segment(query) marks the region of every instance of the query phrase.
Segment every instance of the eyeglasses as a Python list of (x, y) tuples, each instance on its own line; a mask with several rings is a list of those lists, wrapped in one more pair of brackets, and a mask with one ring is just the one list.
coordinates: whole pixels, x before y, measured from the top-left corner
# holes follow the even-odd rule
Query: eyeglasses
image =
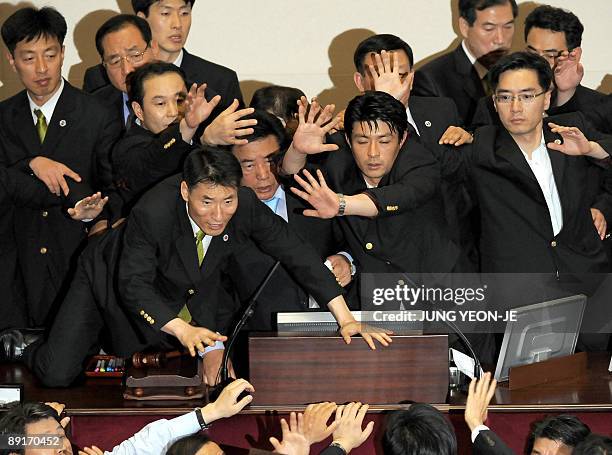
[(133, 65), (142, 62), (144, 58), (144, 54), (145, 54), (148, 48), (148, 47), (141, 51), (134, 51), (124, 56), (115, 55), (109, 60), (103, 61), (103, 64), (108, 67), (113, 68), (119, 67), (123, 59)]
[(544, 58), (549, 61), (554, 61), (565, 53), (570, 51), (569, 50), (565, 50), (551, 51), (545, 52), (539, 51), (533, 48), (527, 47), (526, 51), (532, 54), (538, 55)]
[(501, 94), (503, 95), (494, 95), (495, 101), (499, 104), (508, 104), (512, 103), (516, 99), (522, 103), (528, 104), (533, 102), (538, 97), (548, 92), (544, 91), (536, 94), (532, 93), (521, 93), (517, 95)]

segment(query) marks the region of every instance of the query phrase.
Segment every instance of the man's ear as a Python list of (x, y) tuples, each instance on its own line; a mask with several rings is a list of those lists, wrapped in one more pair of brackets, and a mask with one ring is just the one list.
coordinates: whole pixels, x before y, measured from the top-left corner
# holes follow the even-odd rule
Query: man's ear
[(15, 65), (15, 60), (11, 52), (7, 51), (5, 52), (5, 56), (9, 64), (12, 68), (14, 72), (17, 72)]
[(408, 136), (408, 131), (405, 131), (402, 138), (400, 142), (400, 149), (403, 146)]
[(146, 21), (147, 17), (143, 12), (138, 12), (136, 15), (141, 18), (145, 19)]
[(189, 191), (187, 184), (185, 181), (181, 181), (180, 189), (182, 198), (186, 202), (188, 201)]
[(496, 102), (495, 95), (491, 95), (493, 102), (494, 107), (496, 112), (498, 112), (497, 104)]
[(157, 40), (153, 39), (152, 39), (150, 43), (151, 52), (154, 59), (157, 60), (159, 56), (159, 44)]
[(143, 110), (141, 106), (138, 102), (134, 101), (132, 101), (131, 105), (132, 109), (137, 117), (140, 121), (141, 123), (144, 122), (144, 114)]
[(365, 92), (364, 76), (362, 76), (360, 72), (355, 72), (354, 75), (354, 82), (357, 88), (361, 93)]
[(467, 39), (468, 32), (471, 27), (465, 18), (461, 17), (460, 16), (458, 24), (459, 26), (459, 30), (461, 34), (464, 39)]
[(544, 104), (545, 111), (546, 110), (548, 110), (550, 106), (552, 93), (552, 90), (549, 90), (543, 95), (545, 99)]

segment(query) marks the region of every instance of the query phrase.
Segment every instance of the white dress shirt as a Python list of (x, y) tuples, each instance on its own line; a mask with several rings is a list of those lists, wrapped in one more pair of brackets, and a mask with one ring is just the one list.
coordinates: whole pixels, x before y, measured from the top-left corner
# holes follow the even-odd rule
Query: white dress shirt
[(170, 420), (162, 419), (151, 422), (131, 437), (113, 448), (111, 451), (104, 451), (105, 455), (164, 455), (169, 447), (176, 441), (183, 437), (188, 436), (200, 431), (200, 426), (194, 411), (184, 415)]
[(59, 87), (49, 100), (46, 101), (42, 106), (38, 106), (32, 99), (29, 93), (27, 93), (30, 109), (34, 124), (38, 123), (38, 118), (34, 112), (37, 109), (41, 110), (45, 118), (48, 126), (49, 125), (54, 112), (55, 108), (63, 90), (64, 86), (64, 81), (62, 77)]
[(407, 107), (406, 112), (408, 121), (414, 128), (419, 136), (420, 136), (420, 132), (412, 115), (409, 107)]
[(180, 68), (181, 66), (184, 55), (183, 49), (182, 48), (176, 59), (173, 63), (176, 66)]
[(532, 153), (531, 159), (529, 159), (527, 154), (521, 149), (522, 152), (528, 164), (535, 176), (542, 191), (549, 211), (553, 232), (555, 236), (561, 231), (563, 224), (562, 208), (553, 172), (549, 154), (546, 145), (543, 133), (542, 132), (541, 144)]

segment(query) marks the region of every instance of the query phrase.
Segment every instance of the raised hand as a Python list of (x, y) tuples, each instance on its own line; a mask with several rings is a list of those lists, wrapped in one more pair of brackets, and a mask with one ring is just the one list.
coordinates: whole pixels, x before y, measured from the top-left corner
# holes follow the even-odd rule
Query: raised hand
[[(45, 402), (45, 404), (54, 409), (59, 417), (61, 416), (65, 408), (65, 404), (56, 402)], [(62, 428), (66, 428), (70, 421), (70, 417), (65, 417), (60, 420), (60, 424)]]
[(603, 213), (599, 210), (595, 208), (590, 209), (592, 216), (593, 222), (598, 233), (601, 239), (604, 240), (606, 235), (607, 229), (607, 222)]
[(563, 140), (561, 144), (554, 142), (548, 143), (547, 147), (561, 152), (567, 155), (577, 156), (582, 155), (588, 155), (591, 151), (591, 143), (578, 128), (574, 127), (561, 126), (551, 122), (547, 124), (551, 127), (551, 131), (560, 135)]
[(303, 154), (314, 154), (329, 151), (334, 151), (338, 149), (337, 144), (325, 144), (325, 136), (335, 127), (339, 120), (338, 118), (333, 119), (333, 113), (335, 105), (327, 105), (323, 109), (315, 98), (312, 102), (308, 110), (308, 102), (304, 96), (298, 102), (298, 116), (299, 124), (294, 135), (291, 147), (297, 152)]
[(181, 344), (189, 350), (191, 356), (194, 357), (197, 351), (203, 352), (206, 346), (213, 346), (216, 341), (226, 341), (228, 337), (217, 334), (206, 328), (193, 326), (177, 318), (165, 325), (164, 328), (168, 327), (169, 323), (175, 325), (170, 333), (174, 334)]
[(366, 427), (362, 431), (362, 425), (369, 406), (366, 404), (352, 402), (347, 405), (338, 407), (336, 411), (336, 419), (338, 426), (333, 435), (333, 442), (338, 444), (344, 449), (347, 454), (352, 450), (358, 447), (365, 442), (372, 432), (374, 427), (374, 421), (369, 422)]
[(339, 285), (343, 287), (347, 286), (351, 282), (352, 278), (351, 271), (351, 265), (349, 261), (346, 256), (340, 254), (336, 254), (330, 256), (326, 258), (331, 263), (332, 267), (332, 271)]
[(288, 425), (285, 419), (281, 419), (282, 442), (274, 437), (270, 437), (269, 440), (273, 446), (276, 453), (288, 455), (308, 455), (310, 451), (310, 445), (304, 434), (303, 421), (303, 415), (300, 413), (291, 412), (290, 417), (290, 422)]
[(307, 181), (302, 178), (297, 174), (293, 175), (296, 182), (302, 187), (303, 191), (291, 186), (292, 192), (303, 199), (311, 205), (313, 209), (304, 210), (303, 215), (313, 217), (326, 219), (335, 217), (338, 213), (339, 209), (339, 198), (337, 194), (328, 187), (321, 171), (317, 169), (318, 182), (309, 171), (304, 170), (303, 173)]
[(205, 91), (208, 84), (203, 84), (198, 87), (194, 82), (190, 89), (185, 100), (185, 111), (184, 118), (188, 127), (195, 130), (199, 125), (207, 119), (221, 100), (221, 96), (217, 95), (210, 100), (212, 101), (207, 101), (205, 97)]
[(214, 119), (212, 123), (206, 128), (201, 139), (203, 143), (210, 145), (245, 145), (249, 141), (245, 139), (240, 139), (240, 137), (252, 134), (254, 130), (251, 127), (257, 124), (257, 119), (240, 120), (244, 117), (253, 113), (254, 108), (248, 108), (237, 110), (239, 106), (239, 102), (236, 98), (231, 105)]
[(554, 68), (554, 81), (558, 91), (564, 92), (569, 90), (574, 91), (576, 87), (580, 84), (584, 75), (584, 68), (580, 61), (582, 53), (582, 49), (580, 47), (573, 49), (570, 53), (565, 52), (560, 56), (556, 60)]
[(455, 126), (449, 126), (443, 134), (439, 140), (439, 144), (446, 144), (458, 146), (468, 143), (469, 144), (473, 142), (473, 136), (462, 128)]
[(48, 187), (51, 192), (57, 196), (60, 196), (60, 190), (67, 196), (69, 192), (69, 188), (64, 176), (68, 177), (77, 182), (81, 182), (81, 177), (71, 169), (65, 165), (61, 163), (39, 155), (30, 161), (29, 166), (37, 177)]
[(108, 196), (102, 198), (101, 193), (98, 192), (77, 202), (73, 208), (69, 208), (67, 211), (70, 217), (74, 220), (82, 221), (83, 220), (91, 220), (99, 216), (108, 200)]
[(380, 54), (376, 53), (372, 55), (376, 66), (370, 62), (367, 66), (373, 80), (373, 85), (375, 90), (385, 92), (393, 96), (407, 106), (413, 81), (414, 74), (413, 70), (403, 77), (399, 72), (399, 56), (397, 52), (390, 52), (383, 50)]
[(353, 320), (343, 325), (340, 329), (340, 333), (346, 344), (351, 344), (351, 337), (354, 335), (360, 334), (364, 340), (372, 350), (377, 350), (374, 341), (375, 339), (384, 346), (388, 346), (392, 341), (390, 335), (394, 333), (389, 330), (383, 329)]
[(467, 424), (472, 432), (477, 427), (484, 424), (487, 419), (488, 413), (488, 406), (495, 392), (496, 386), (496, 380), (491, 378), (491, 373), (487, 372), (482, 376), (480, 380), (473, 379), (469, 386), (468, 398), (467, 398), (464, 417)]
[(306, 407), (303, 416), (303, 432), (310, 445), (327, 439), (336, 429), (340, 422), (335, 420), (328, 426), (327, 423), (331, 416), (337, 408), (336, 403), (330, 402), (322, 402), (324, 403), (311, 404)]
[(243, 379), (237, 379), (224, 388), (215, 402), (209, 404), (202, 408), (202, 414), (206, 423), (209, 424), (218, 419), (231, 417), (239, 412), (252, 401), (252, 395), (247, 395), (238, 402), (238, 397), (242, 392), (247, 391), (251, 393), (255, 392), (254, 388), (250, 383)]

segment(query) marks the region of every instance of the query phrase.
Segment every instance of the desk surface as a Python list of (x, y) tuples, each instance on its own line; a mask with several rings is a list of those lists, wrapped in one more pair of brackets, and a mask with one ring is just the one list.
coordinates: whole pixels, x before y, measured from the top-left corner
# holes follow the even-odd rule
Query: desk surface
[[(607, 371), (610, 359), (610, 353), (591, 353), (588, 357), (588, 371), (586, 375), (558, 382), (512, 391), (508, 390), (507, 383), (499, 385), (490, 410), (494, 412), (612, 411), (612, 374)], [(66, 412), (71, 415), (114, 414), (132, 415), (139, 414), (154, 414), (173, 415), (180, 414), (201, 404), (197, 401), (181, 402), (145, 402), (127, 401), (122, 398), (122, 386), (117, 380), (107, 379), (89, 379), (85, 384), (66, 389), (41, 387), (26, 367), (19, 364), (1, 364), (0, 369), (0, 384), (19, 383), (24, 385), (25, 401), (56, 401), (66, 404)], [(450, 396), (447, 404), (434, 404), (443, 412), (456, 412), (464, 410), (466, 396), (459, 393)], [(269, 406), (254, 406), (244, 409), (244, 413), (260, 414), (272, 410), (282, 413), (300, 409), (295, 407)], [(377, 412), (401, 408), (403, 405), (387, 406), (371, 406), (371, 412)]]

